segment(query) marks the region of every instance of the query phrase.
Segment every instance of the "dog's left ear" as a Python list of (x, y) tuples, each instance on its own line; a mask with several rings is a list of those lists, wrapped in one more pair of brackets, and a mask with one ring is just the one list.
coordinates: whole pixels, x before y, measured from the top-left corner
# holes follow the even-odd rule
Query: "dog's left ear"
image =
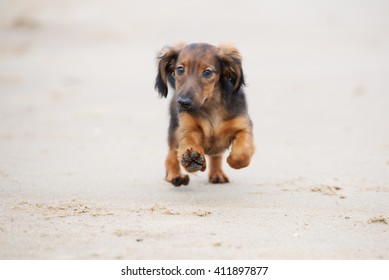
[(231, 82), (233, 87), (232, 93), (238, 92), (241, 87), (245, 86), (245, 82), (244, 77), (242, 66), (242, 58), (240, 52), (234, 47), (230, 45), (220, 45), (218, 51), (217, 55), (221, 64), (221, 74), (222, 78), (225, 78)]
[(171, 84), (174, 79), (173, 75), (175, 68), (175, 64), (180, 50), (182, 46), (178, 45), (175, 47), (166, 47), (161, 50), (157, 58), (158, 62), (158, 72), (156, 78), (155, 84), (155, 88), (159, 93), (161, 97), (167, 97), (168, 91), (168, 84), (167, 86), (168, 80)]

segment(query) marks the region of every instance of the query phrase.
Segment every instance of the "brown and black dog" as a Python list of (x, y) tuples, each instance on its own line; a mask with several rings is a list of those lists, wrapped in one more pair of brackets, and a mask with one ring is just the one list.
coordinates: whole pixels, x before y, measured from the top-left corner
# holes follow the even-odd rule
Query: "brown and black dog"
[(222, 169), (222, 153), (231, 146), (231, 151), (227, 159), (228, 164), (233, 168), (238, 169), (248, 166), (255, 149), (253, 138), (252, 123), (249, 117), (244, 93), (242, 88), (245, 84), (242, 66), (242, 59), (238, 49), (229, 45), (221, 45), (217, 47), (209, 44), (200, 43), (163, 48), (158, 57), (158, 73), (156, 79), (155, 88), (163, 98), (168, 96), (168, 83), (174, 88), (175, 92), (170, 104), (169, 149), (166, 161), (166, 180), (176, 186), (189, 184), (189, 176), (181, 173), (180, 164), (189, 172), (205, 171), (206, 167), (205, 154), (209, 155), (209, 181), (213, 183), (225, 183), (230, 182)]

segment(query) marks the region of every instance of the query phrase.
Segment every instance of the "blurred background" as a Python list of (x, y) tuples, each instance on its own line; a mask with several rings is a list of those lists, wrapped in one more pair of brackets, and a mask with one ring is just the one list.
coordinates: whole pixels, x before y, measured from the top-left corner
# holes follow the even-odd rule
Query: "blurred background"
[[(1, 0), (0, 7), (0, 169), (4, 177), (14, 169), (21, 180), (33, 181), (37, 175), (72, 174), (78, 179), (93, 180), (92, 174), (104, 172), (121, 174), (124, 181), (162, 179), (164, 175), (163, 165), (166, 149), (166, 133), (168, 122), (168, 100), (160, 100), (153, 88), (156, 71), (155, 56), (162, 47), (180, 41), (217, 43), (228, 42), (235, 44), (242, 53), (248, 86), (246, 90), (251, 115), (254, 122), (256, 142), (258, 147), (253, 169), (244, 172), (248, 174), (256, 169), (264, 171), (257, 173), (265, 177), (293, 176), (299, 174), (316, 177), (344, 177), (357, 175), (376, 180), (387, 180), (389, 171), (389, 81), (389, 2), (380, 0), (362, 1), (234, 1), (139, 1)], [(139, 175), (147, 169), (150, 176)]]
[[(389, 2), (384, 0), (354, 1), (349, 0), (239, 1), (62, 0), (0, 0), (0, 258), (84, 258), (88, 259), (103, 258), (174, 258), (258, 259), (275, 258), (358, 258), (369, 259), (388, 258), (389, 166)], [(246, 91), (257, 149), (250, 167), (234, 171), (224, 164), (231, 183), (223, 186), (209, 185), (206, 172), (191, 176), (189, 187), (175, 188), (164, 181), (169, 99), (160, 99), (154, 89), (157, 53), (162, 47), (180, 42), (233, 43), (241, 51), (247, 83)]]

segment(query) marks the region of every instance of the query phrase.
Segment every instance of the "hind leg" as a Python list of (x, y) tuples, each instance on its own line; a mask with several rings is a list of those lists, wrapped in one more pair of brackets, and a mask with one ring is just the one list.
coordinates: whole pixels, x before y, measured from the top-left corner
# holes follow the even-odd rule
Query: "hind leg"
[(210, 157), (210, 165), (209, 178), (209, 182), (216, 184), (219, 183), (228, 183), (229, 181), (228, 177), (225, 174), (222, 169), (222, 155), (213, 155), (211, 156)]

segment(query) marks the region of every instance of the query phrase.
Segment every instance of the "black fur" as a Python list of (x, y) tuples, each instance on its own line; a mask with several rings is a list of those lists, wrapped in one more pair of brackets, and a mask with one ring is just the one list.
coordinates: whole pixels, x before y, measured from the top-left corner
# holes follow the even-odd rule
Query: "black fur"
[(175, 77), (172, 75), (168, 75), (168, 81), (170, 85), (174, 90), (175, 88)]
[(226, 79), (230, 81), (232, 85), (232, 89), (233, 93), (238, 93), (242, 86), (246, 86), (243, 70), (241, 65), (241, 61), (233, 58), (234, 63), (235, 65), (239, 65), (240, 76), (238, 78), (238, 74), (234, 71), (232, 67), (228, 62), (223, 60), (224, 59), (219, 59), (221, 70), (222, 75), (221, 79), (225, 78)]
[(168, 142), (170, 148), (172, 148), (176, 145), (175, 140), (175, 132), (179, 125), (178, 116), (178, 111), (176, 99), (177, 98), (173, 97), (170, 104), (170, 121), (169, 125)]
[[(247, 107), (245, 95), (243, 89), (240, 87), (237, 91), (233, 92), (233, 86), (231, 81), (225, 78), (221, 78), (220, 84), (221, 86), (221, 90), (223, 97), (223, 104), (227, 110), (231, 115), (231, 117), (239, 115), (242, 115), (247, 113)], [(241, 84), (244, 85), (244, 83)]]
[(167, 52), (164, 54), (158, 57), (159, 61), (158, 68), (158, 72), (156, 77), (155, 86), (154, 88), (157, 90), (161, 97), (165, 97), (166, 99), (168, 92), (168, 87), (167, 83), (169, 82), (174, 88), (175, 80), (173, 74), (175, 65), (175, 61), (177, 60), (178, 55), (178, 51), (172, 48), (169, 48)]
[(155, 86), (155, 90), (157, 90), (161, 97), (167, 97), (168, 89), (167, 84), (163, 81), (162, 76), (159, 70), (156, 79)]

